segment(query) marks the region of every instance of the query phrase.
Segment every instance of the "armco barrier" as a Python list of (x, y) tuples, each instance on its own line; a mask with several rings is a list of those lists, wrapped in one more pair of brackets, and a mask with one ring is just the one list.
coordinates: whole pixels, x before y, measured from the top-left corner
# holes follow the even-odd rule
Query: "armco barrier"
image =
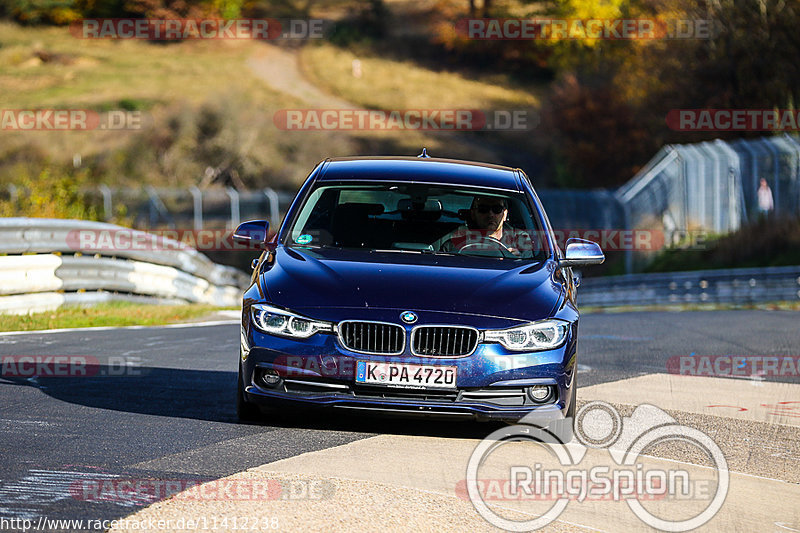
[(580, 305), (601, 307), (698, 303), (755, 303), (773, 301), (800, 301), (800, 266), (752, 268), (627, 275), (584, 279), (578, 291), (578, 301)]
[(109, 224), (73, 220), (8, 218), (0, 220), (0, 253), (8, 254), (0, 256), (0, 313), (27, 313), (54, 309), (64, 304), (119, 300), (204, 303), (225, 306), (239, 306), (242, 289), (250, 282), (248, 276), (232, 268), (215, 264), (202, 254), (177, 242), (161, 238), (162, 248), (150, 250), (113, 250), (113, 256), (107, 251), (100, 251), (96, 254), (77, 253), (69, 238), (70, 233), (76, 230), (124, 230), (146, 239), (149, 235)]
[[(136, 236), (155, 239), (154, 236), (112, 224), (78, 220), (22, 218), (0, 218), (0, 253), (11, 254), (36, 253), (51, 253), (56, 252), (93, 254), (94, 250), (82, 248), (76, 251), (76, 243), (72, 242), (77, 231), (83, 230), (98, 231), (124, 231)], [(159, 237), (159, 242), (164, 244), (166, 249), (148, 250), (126, 249), (114, 250), (113, 255), (144, 262), (174, 267), (182, 271), (204, 279), (214, 284), (240, 286), (247, 282), (248, 277), (235, 269), (215, 264), (198, 251), (175, 241)], [(96, 250), (103, 255), (112, 255), (106, 250)]]
[(0, 297), (0, 314), (26, 314), (51, 311), (65, 305), (92, 305), (100, 303), (123, 301), (127, 302), (153, 304), (185, 303), (185, 300), (174, 300), (125, 294), (104, 292), (82, 292), (70, 293), (46, 292), (42, 293), (8, 296)]

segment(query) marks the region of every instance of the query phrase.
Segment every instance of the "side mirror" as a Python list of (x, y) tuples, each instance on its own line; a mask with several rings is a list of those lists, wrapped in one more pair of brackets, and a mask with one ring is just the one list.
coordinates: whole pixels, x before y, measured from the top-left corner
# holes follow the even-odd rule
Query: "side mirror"
[(265, 248), (267, 243), (268, 229), (269, 225), (267, 221), (262, 220), (246, 221), (239, 225), (233, 235), (233, 240), (238, 243), (248, 245), (257, 248)]
[(575, 238), (567, 239), (565, 257), (559, 261), (559, 267), (585, 266), (599, 264), (603, 263), (605, 258), (600, 246), (596, 243), (591, 241)]

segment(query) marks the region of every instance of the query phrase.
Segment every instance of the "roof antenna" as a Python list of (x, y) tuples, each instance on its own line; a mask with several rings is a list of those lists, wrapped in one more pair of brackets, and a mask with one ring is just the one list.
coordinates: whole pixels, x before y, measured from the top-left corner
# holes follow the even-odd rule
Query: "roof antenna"
[(425, 147), (423, 147), (422, 152), (416, 157), (421, 158), (430, 158)]

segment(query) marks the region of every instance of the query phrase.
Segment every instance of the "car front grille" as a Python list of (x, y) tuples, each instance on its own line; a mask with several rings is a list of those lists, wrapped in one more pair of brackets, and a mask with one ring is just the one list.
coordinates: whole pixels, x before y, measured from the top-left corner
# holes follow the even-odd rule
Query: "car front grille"
[(343, 345), (350, 350), (363, 353), (397, 355), (402, 354), (405, 347), (405, 329), (398, 325), (385, 323), (360, 321), (344, 321), (339, 324), (339, 338)]
[(475, 349), (478, 341), (478, 331), (472, 328), (452, 326), (422, 326), (415, 328), (412, 337), (412, 353), (419, 356), (442, 357), (454, 357), (470, 355)]

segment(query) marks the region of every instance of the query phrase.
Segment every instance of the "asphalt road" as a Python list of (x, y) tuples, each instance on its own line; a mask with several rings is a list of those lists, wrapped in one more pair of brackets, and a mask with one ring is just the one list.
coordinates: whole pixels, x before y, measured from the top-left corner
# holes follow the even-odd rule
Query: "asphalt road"
[[(91, 356), (101, 363), (98, 374), (92, 377), (0, 378), (0, 501), (0, 517), (87, 519), (120, 518), (158, 499), (97, 501), (78, 490), (83, 482), (110, 479), (145, 480), (211, 480), (264, 464), (382, 434), (480, 439), (493, 429), (486, 424), (428, 422), (419, 420), (364, 418), (339, 414), (265, 420), (263, 425), (238, 425), (233, 411), (239, 326), (232, 324), (202, 327), (152, 328), (3, 335), (0, 339), (0, 356)], [(586, 315), (581, 320), (579, 349), (581, 387), (665, 372), (669, 357), (695, 355), (800, 355), (800, 315), (792, 312), (768, 311), (716, 311), (712, 312), (654, 312)], [(765, 377), (769, 380), (798, 382), (797, 377)], [(117, 364), (124, 359), (130, 365), (124, 368)]]
[[(726, 311), (683, 312), (648, 312), (593, 314), (582, 316), (579, 333), (579, 363), (591, 367), (580, 374), (580, 386), (586, 386), (654, 373), (667, 373), (668, 359), (689, 356), (773, 356), (800, 355), (800, 313), (788, 311), (732, 310)], [(767, 381), (800, 383), (797, 376), (768, 376), (762, 378)]]

